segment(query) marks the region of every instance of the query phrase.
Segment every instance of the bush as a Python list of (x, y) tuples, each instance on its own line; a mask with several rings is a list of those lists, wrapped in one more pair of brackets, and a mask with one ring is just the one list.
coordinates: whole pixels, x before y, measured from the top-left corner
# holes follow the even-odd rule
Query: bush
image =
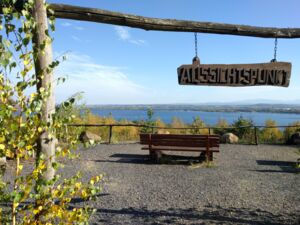
[(242, 142), (252, 143), (254, 140), (254, 127), (253, 129), (254, 124), (252, 120), (250, 119), (246, 119), (241, 116), (237, 120), (233, 122), (232, 127), (236, 127), (238, 128), (233, 128), (229, 131), (231, 132), (238, 136)]
[(216, 125), (217, 128), (218, 126), (218, 128), (213, 130), (214, 133), (220, 135), (222, 135), (228, 132), (228, 131), (229, 130), (224, 128), (228, 128), (230, 127), (228, 123), (225, 119), (219, 119)]
[[(180, 118), (174, 117), (173, 116), (171, 124), (171, 128), (185, 128), (186, 126), (186, 125)], [(171, 132), (173, 134), (187, 134), (189, 133), (187, 129), (172, 129)]]
[[(277, 125), (276, 121), (272, 120), (268, 119), (270, 120), (266, 120), (265, 123), (266, 128), (263, 128), (260, 133), (259, 138), (262, 142), (267, 143), (277, 143), (282, 142), (283, 138), (283, 133), (276, 127)], [(270, 127), (272, 128), (267, 128)]]
[(154, 112), (152, 108), (148, 108), (147, 111), (147, 119), (144, 123), (144, 125), (147, 127), (143, 127), (141, 130), (142, 133), (151, 133), (155, 130), (152, 128), (151, 127), (155, 126), (155, 121), (153, 119)]
[(199, 116), (195, 116), (197, 117), (194, 117), (193, 121), (191, 125), (191, 127), (194, 129), (191, 129), (191, 133), (194, 134), (209, 134), (209, 129), (202, 129), (206, 127), (206, 125), (203, 120), (201, 120)]
[(294, 133), (299, 132), (300, 132), (300, 126), (300, 121), (295, 121), (297, 122), (290, 123), (289, 126), (299, 126), (299, 127), (289, 127), (285, 128), (284, 133), (284, 138), (286, 143), (289, 143), (291, 137)]

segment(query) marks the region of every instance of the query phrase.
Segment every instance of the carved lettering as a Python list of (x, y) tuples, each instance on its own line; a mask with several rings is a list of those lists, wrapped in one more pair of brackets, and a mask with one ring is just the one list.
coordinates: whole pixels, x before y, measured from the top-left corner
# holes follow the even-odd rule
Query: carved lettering
[(201, 85), (224, 86), (231, 86), (235, 87), (263, 85), (277, 86), (281, 86), (288, 87), (290, 79), (291, 73), (291, 63), (283, 62), (270, 62), (272, 63), (248, 64), (235, 64), (231, 65), (213, 64), (203, 64), (183, 65), (178, 68), (178, 80), (179, 84), (184, 85)]

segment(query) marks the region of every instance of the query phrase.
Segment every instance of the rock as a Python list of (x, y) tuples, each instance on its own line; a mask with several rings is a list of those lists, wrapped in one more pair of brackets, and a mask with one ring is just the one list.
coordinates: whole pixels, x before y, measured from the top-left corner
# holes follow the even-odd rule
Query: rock
[(101, 141), (101, 137), (91, 132), (88, 131), (84, 131), (80, 134), (79, 139), (80, 141), (84, 143), (93, 141), (95, 142), (99, 142)]
[(170, 132), (166, 130), (159, 130), (154, 133), (156, 134), (170, 134)]
[(220, 140), (222, 144), (223, 143), (227, 143), (231, 144), (238, 143), (239, 139), (237, 136), (232, 133), (226, 133), (222, 135)]
[(300, 132), (299, 132), (292, 134), (292, 136), (290, 138), (290, 142), (289, 140), (290, 144), (296, 145), (300, 145)]

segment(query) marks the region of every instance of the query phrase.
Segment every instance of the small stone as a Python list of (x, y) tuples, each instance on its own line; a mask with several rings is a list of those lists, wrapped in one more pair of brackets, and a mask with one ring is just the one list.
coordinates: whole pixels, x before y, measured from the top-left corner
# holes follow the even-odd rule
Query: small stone
[(159, 130), (154, 133), (156, 134), (170, 134), (170, 132), (166, 130)]
[(222, 138), (220, 139), (221, 143), (227, 143), (231, 144), (238, 143), (239, 139), (235, 134), (231, 133), (226, 133), (220, 137)]
[(101, 141), (101, 137), (100, 136), (88, 131), (84, 131), (80, 134), (79, 139), (80, 141), (84, 143), (86, 143), (92, 141), (99, 142)]

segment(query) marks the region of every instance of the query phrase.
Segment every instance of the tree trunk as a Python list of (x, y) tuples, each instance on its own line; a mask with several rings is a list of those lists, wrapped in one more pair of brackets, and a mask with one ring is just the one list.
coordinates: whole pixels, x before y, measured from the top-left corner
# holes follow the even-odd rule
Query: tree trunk
[[(35, 62), (35, 69), (38, 82), (37, 87), (38, 94), (41, 88), (50, 93), (49, 97), (47, 98), (42, 107), (42, 114), (40, 119), (43, 121), (52, 122), (52, 114), (55, 113), (55, 100), (53, 78), (53, 71), (47, 71), (47, 67), (52, 63), (52, 45), (49, 41), (43, 51), (38, 51), (37, 59), (36, 57)], [(44, 155), (47, 169), (43, 175), (42, 179), (47, 180), (51, 180), (54, 176), (55, 172), (51, 164), (55, 161), (55, 137), (48, 138), (49, 133), (45, 130), (41, 135), (38, 143), (37, 161), (38, 163), (42, 153)], [(34, 48), (40, 49), (40, 46), (45, 43), (47, 39), (49, 39), (45, 32), (48, 28), (48, 24), (46, 8), (43, 0), (35, 0), (33, 12), (34, 17), (37, 24), (34, 36)]]

